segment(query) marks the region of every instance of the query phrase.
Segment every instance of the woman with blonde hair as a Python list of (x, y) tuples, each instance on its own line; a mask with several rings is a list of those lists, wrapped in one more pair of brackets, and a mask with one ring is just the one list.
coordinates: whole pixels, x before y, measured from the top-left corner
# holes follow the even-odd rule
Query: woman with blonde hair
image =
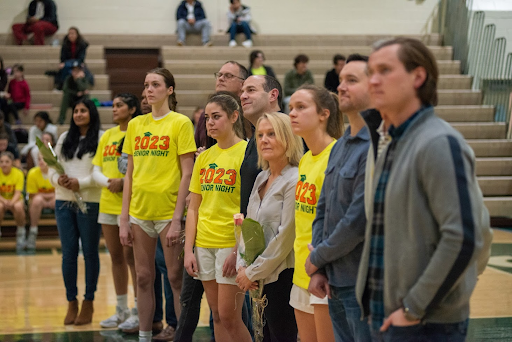
[(293, 308), (289, 305), (294, 269), (294, 259), (293, 246), (295, 238), (295, 218), (294, 214), (295, 200), (295, 188), (298, 177), (298, 166), (303, 153), (302, 139), (293, 133), (289, 116), (281, 113), (265, 113), (257, 122), (255, 133), (258, 155), (258, 165), (263, 170), (256, 179), (251, 193), (247, 210), (247, 217), (258, 221), (264, 229), (266, 248), (258, 258), (249, 266), (245, 265), (242, 260), (238, 270), (237, 282), (240, 288), (245, 291), (256, 289), (258, 280), (264, 280), (263, 294), (269, 302), (264, 311), (265, 316), (264, 335), (266, 341), (276, 342), (297, 341), (297, 328)]

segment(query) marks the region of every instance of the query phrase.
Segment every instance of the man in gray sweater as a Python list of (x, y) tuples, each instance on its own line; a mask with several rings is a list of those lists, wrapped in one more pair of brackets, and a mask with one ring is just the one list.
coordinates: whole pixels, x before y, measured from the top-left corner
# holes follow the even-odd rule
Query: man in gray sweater
[(478, 274), (482, 272), (487, 262), (492, 235), (489, 225), (489, 216), (475, 174), (474, 153), (461, 135), (447, 123), (436, 116), (433, 106), (437, 104), (437, 89), (438, 71), (435, 59), (429, 49), (420, 41), (408, 38), (397, 38), (380, 45), (370, 56), (368, 65), (370, 75), (369, 86), (372, 103), (381, 113), (385, 121), (391, 124), (389, 130), (392, 140), (376, 161), (364, 247), (357, 280), (356, 294), (364, 316), (368, 316), (373, 340), (400, 341), (464, 341), (467, 329), (470, 297), (476, 284)]

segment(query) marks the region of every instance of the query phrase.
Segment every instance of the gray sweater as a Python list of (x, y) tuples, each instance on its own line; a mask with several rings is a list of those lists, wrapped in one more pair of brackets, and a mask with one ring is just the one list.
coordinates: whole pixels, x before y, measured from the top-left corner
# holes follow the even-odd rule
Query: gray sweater
[[(477, 281), (477, 277), (487, 262), (492, 235), (488, 212), (484, 205), (482, 194), (476, 179), (474, 153), (461, 135), (447, 123), (436, 116), (433, 107), (423, 110), (410, 124), (396, 144), (396, 151), (386, 188), (384, 212), (384, 306), (386, 317), (404, 305), (416, 316), (429, 323), (450, 323), (461, 322), (469, 317), (469, 300)], [(367, 224), (365, 242), (356, 285), (356, 295), (365, 315), (369, 314), (363, 298), (367, 282), (373, 214), (373, 200)], [(376, 162), (372, 193), (373, 197), (382, 171), (388, 146)]]

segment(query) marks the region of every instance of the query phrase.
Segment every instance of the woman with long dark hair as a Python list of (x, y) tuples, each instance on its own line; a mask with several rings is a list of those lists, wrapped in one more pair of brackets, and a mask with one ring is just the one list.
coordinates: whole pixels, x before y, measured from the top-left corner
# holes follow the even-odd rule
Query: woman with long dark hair
[(255, 50), (250, 53), (249, 58), (250, 64), (248, 70), (250, 75), (268, 75), (277, 78), (272, 68), (268, 65), (264, 65), (265, 57), (264, 53), (260, 50)]
[[(69, 130), (60, 136), (56, 145), (55, 150), (57, 156), (64, 169), (65, 174), (59, 176), (53, 168), (49, 170), (50, 179), (55, 189), (56, 197), (55, 212), (62, 249), (62, 270), (68, 303), (68, 310), (64, 321), (65, 325), (73, 324), (80, 325), (91, 323), (93, 311), (93, 302), (98, 280), (100, 265), (99, 261), (98, 248), (101, 231), (101, 226), (97, 223), (98, 217), (101, 188), (97, 186), (92, 177), (93, 167), (92, 161), (95, 155), (101, 135), (99, 114), (93, 102), (86, 98), (77, 102), (74, 106)], [(77, 261), (79, 250), (79, 240), (81, 241), (85, 265), (85, 294), (80, 313), (78, 316), (77, 287)], [(73, 192), (79, 192), (87, 207), (87, 212), (83, 213), (78, 206)]]

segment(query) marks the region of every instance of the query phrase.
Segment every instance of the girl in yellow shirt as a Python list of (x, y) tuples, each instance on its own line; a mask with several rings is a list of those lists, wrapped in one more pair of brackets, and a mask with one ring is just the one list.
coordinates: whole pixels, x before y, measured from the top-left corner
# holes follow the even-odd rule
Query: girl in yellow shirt
[(17, 227), (17, 236), (16, 243), (17, 251), (21, 251), (25, 246), (26, 239), (25, 218), (25, 209), (21, 194), (24, 184), (24, 175), (22, 171), (13, 167), (14, 155), (10, 152), (0, 152), (0, 166), (1, 170), (0, 175), (0, 226), (6, 210), (12, 211)]
[(239, 212), (240, 194), (240, 167), (244, 158), (247, 142), (243, 140), (242, 123), (239, 105), (231, 95), (220, 93), (213, 96), (208, 102), (205, 109), (206, 128), (209, 136), (217, 140), (217, 144), (200, 154), (195, 163), (190, 186), (190, 202), (187, 214), (185, 248), (185, 267), (189, 275), (201, 280), (212, 312), (216, 341), (227, 341), (248, 342), (253, 340), (242, 320), (241, 312), (244, 296), (236, 296), (239, 291), (235, 281), (236, 271), (236, 245), (233, 222), (233, 214)]
[(135, 95), (128, 93), (121, 93), (114, 98), (112, 111), (114, 123), (119, 125), (106, 131), (101, 138), (93, 162), (93, 179), (103, 187), (100, 200), (98, 223), (102, 224), (102, 229), (110, 254), (112, 262), (112, 271), (117, 300), (116, 313), (110, 317), (100, 322), (100, 326), (104, 328), (115, 328), (130, 317), (127, 298), (128, 288), (128, 268), (131, 274), (134, 288), (134, 295), (137, 299), (136, 273), (132, 247), (122, 247), (119, 237), (118, 217), (121, 213), (122, 205), (122, 195), (124, 176), (118, 169), (118, 160), (121, 155), (122, 147), (129, 121), (133, 118), (141, 114), (139, 101)]
[(188, 117), (170, 110), (169, 97), (174, 96), (175, 81), (173, 76), (167, 69), (157, 68), (148, 72), (145, 79), (144, 86), (148, 103), (152, 105), (152, 113), (134, 118), (129, 122), (122, 152), (128, 154), (128, 164), (124, 182), (122, 210), (120, 221), (120, 233), (121, 244), (125, 246), (133, 245), (137, 277), (137, 287), (139, 322), (139, 341), (151, 341), (152, 334), (151, 330), (155, 307), (154, 292), (156, 239), (160, 237), (164, 250), (164, 255), (174, 299), (176, 317), (180, 315), (181, 309), (179, 298), (181, 287), (183, 264), (179, 258), (182, 248), (181, 238), (182, 230), (181, 221), (185, 207), (196, 148), (193, 135), (193, 125)]
[(309, 253), (308, 245), (312, 240), (312, 224), (316, 214), (316, 205), (323, 185), (324, 175), (330, 152), (336, 140), (342, 135), (343, 123), (337, 96), (323, 88), (312, 85), (301, 86), (290, 98), (290, 117), (294, 133), (303, 138), (309, 150), (302, 158), (299, 164), (299, 177), (296, 188), (295, 216), (296, 228), (296, 237), (294, 245), (295, 257), (295, 267), (293, 281), (293, 285), (290, 296), (290, 304), (295, 310), (295, 314), (300, 337), (302, 341), (320, 341), (324, 342), (335, 341), (328, 306), (327, 293), (322, 293), (323, 299), (309, 293), (307, 289), (320, 283), (327, 284), (327, 278), (320, 273), (316, 274), (310, 279), (305, 270), (305, 263)]

